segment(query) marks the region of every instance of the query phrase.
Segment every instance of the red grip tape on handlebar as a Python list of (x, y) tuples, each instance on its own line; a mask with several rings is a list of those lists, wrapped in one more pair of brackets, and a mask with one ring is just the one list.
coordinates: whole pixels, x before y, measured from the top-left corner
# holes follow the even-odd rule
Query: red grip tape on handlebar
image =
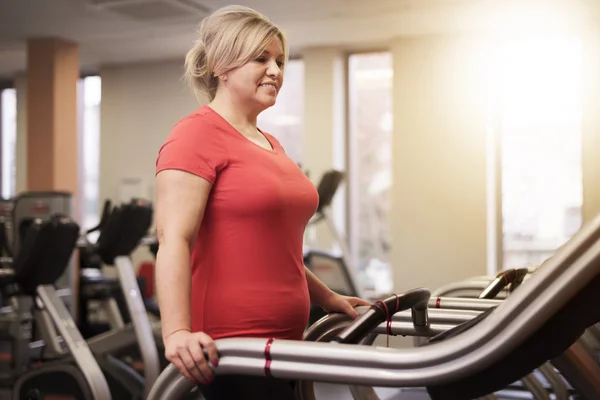
[(265, 374), (268, 378), (272, 376), (270, 369), (271, 361), (272, 361), (270, 353), (270, 349), (272, 344), (274, 340), (275, 339), (271, 338), (267, 341), (265, 348), (265, 360), (266, 358), (265, 367)]
[[(375, 302), (374, 306), (376, 307), (384, 313), (386, 317), (387, 325), (386, 323), (387, 337), (387, 347), (389, 347), (389, 336), (392, 335), (391, 327), (392, 319), (393, 314), (391, 313), (390, 312), (385, 302), (379, 300)], [(399, 306), (399, 297), (395, 293), (396, 299), (396, 311), (398, 310)]]

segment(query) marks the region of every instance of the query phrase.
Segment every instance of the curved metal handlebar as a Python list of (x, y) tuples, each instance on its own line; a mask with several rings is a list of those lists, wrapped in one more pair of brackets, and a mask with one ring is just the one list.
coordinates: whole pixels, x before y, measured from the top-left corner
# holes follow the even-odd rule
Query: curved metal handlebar
[(523, 268), (519, 269), (512, 269), (500, 272), (496, 277), (483, 291), (478, 297), (481, 299), (494, 299), (505, 287), (509, 285), (511, 286), (510, 290), (511, 292), (520, 285), (525, 277), (529, 272), (529, 268)]
[(377, 302), (366, 312), (352, 323), (335, 337), (332, 341), (343, 343), (356, 343), (362, 339), (382, 323), (389, 319), (395, 314), (400, 311), (411, 309), (413, 322), (416, 327), (426, 328), (428, 325), (428, 304), (431, 294), (430, 289), (420, 288), (398, 295), (390, 296), (384, 300)]

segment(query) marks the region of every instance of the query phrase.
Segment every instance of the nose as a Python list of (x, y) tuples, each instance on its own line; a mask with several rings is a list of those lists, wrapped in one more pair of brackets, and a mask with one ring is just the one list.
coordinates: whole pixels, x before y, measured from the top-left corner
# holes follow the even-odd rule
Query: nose
[(282, 74), (282, 72), (276, 61), (275, 62), (274, 60), (269, 62), (268, 67), (266, 72), (268, 76), (274, 79), (275, 79), (279, 78)]

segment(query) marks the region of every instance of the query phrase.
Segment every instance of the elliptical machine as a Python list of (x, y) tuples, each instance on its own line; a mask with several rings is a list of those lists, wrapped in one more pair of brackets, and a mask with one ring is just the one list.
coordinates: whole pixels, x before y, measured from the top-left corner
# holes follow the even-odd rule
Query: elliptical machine
[[(0, 286), (3, 294), (3, 299), (10, 299), (13, 308), (12, 353), (12, 374), (14, 381), (11, 398), (15, 400), (38, 400), (49, 396), (74, 397), (78, 399), (92, 400), (111, 399), (111, 393), (108, 384), (94, 356), (79, 333), (64, 302), (59, 296), (53, 283), (63, 275), (68, 265), (79, 234), (79, 226), (70, 219), (62, 215), (54, 215), (45, 221), (38, 219), (31, 222), (24, 232), (21, 246), (13, 261), (11, 268), (1, 270)], [(45, 341), (45, 345), (36, 348), (36, 343), (30, 343), (33, 321), (31, 309)], [(57, 329), (63, 340), (58, 342), (56, 336), (50, 337)], [(53, 356), (45, 354), (49, 347), (56, 352)], [(35, 357), (36, 350), (39, 351), (39, 356)], [(4, 230), (3, 224), (0, 229)]]
[[(87, 306), (86, 302), (92, 299), (103, 301), (109, 321), (109, 330), (88, 338), (89, 344), (103, 354), (122, 360), (127, 356), (131, 356), (142, 361), (140, 374), (143, 384), (143, 394), (148, 392), (161, 371), (161, 360), (152, 326), (147, 315), (140, 288), (134, 270), (130, 255), (146, 235), (152, 220), (152, 208), (150, 202), (140, 199), (134, 200), (111, 209), (110, 203), (105, 203), (104, 217), (99, 229), (100, 234), (96, 243), (91, 243), (84, 238), (79, 243), (83, 264), (88, 270), (83, 270), (80, 279), (80, 296), (83, 300), (79, 303), (83, 311)], [(117, 273), (117, 279), (109, 278), (98, 270), (104, 265), (114, 265)], [(116, 298), (120, 298), (121, 302), (120, 308)], [(87, 324), (84, 319), (80, 324)]]
[[(147, 355), (148, 380), (113, 354), (120, 349), (129, 346), (143, 346), (152, 349), (152, 345), (145, 344), (147, 340), (142, 339), (146, 321), (142, 319), (139, 326), (121, 323), (118, 328), (89, 339), (85, 344), (90, 348), (108, 383), (112, 397), (120, 399), (142, 400), (152, 381), (159, 372), (157, 357), (151, 350), (143, 353)], [(113, 209), (106, 223), (109, 228), (92, 247), (98, 247), (103, 261), (116, 264), (124, 283), (120, 288), (131, 298), (128, 302), (135, 308), (136, 299), (139, 295), (139, 288), (136, 284), (130, 257), (131, 252), (136, 246), (137, 230), (146, 230), (151, 222), (152, 208), (140, 202)], [(13, 253), (18, 254), (30, 226), (37, 221), (45, 221), (55, 214), (69, 215), (71, 211), (71, 194), (62, 192), (25, 192), (6, 202), (11, 206), (11, 215), (7, 219), (7, 231), (8, 244)], [(37, 317), (32, 323), (29, 348), (23, 357), (44, 361), (50, 357), (63, 356), (62, 341), (50, 319)], [(70, 257), (63, 272), (54, 284), (58, 295), (71, 315), (77, 303), (72, 288), (75, 277), (74, 258)], [(108, 315), (118, 315), (117, 307), (108, 308)], [(23, 308), (27, 310), (31, 308), (31, 299), (27, 299)], [(62, 324), (61, 320), (55, 320), (56, 325)], [(75, 240), (79, 248), (81, 239)]]

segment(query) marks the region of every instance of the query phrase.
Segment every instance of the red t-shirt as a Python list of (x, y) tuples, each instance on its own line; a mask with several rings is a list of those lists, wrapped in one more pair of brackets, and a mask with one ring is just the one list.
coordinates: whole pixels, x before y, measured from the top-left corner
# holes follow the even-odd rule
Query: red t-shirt
[(204, 106), (177, 123), (159, 151), (155, 173), (168, 169), (183, 170), (204, 178), (213, 184), (191, 258), (192, 277), (191, 300), (192, 330), (205, 332), (214, 339), (226, 337), (269, 337), (300, 340), (308, 320), (310, 303), (303, 261), (303, 235), (308, 221), (315, 212), (318, 204), (318, 195), (315, 187), (296, 164), (285, 153), (279, 142), (271, 135), (264, 133), (274, 150), (265, 149), (246, 138), (210, 107)]

